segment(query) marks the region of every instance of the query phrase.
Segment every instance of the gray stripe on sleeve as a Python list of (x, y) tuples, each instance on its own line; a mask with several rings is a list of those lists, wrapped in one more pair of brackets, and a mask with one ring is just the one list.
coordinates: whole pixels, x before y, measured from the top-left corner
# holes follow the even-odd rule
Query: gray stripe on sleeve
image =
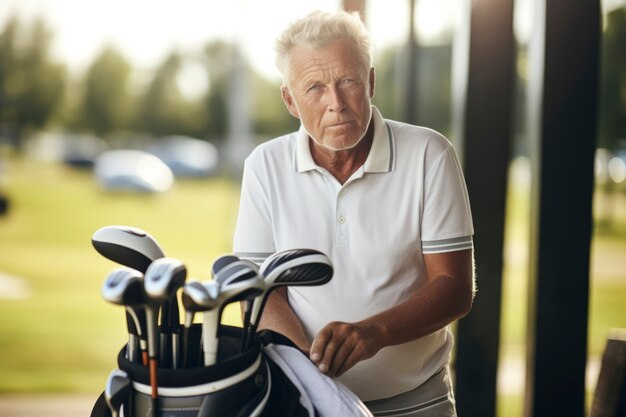
[(458, 238), (448, 239), (432, 241), (422, 241), (422, 251), (424, 254), (433, 253), (440, 253), (463, 250), (469, 249), (473, 249), (473, 241), (472, 236), (467, 236)]

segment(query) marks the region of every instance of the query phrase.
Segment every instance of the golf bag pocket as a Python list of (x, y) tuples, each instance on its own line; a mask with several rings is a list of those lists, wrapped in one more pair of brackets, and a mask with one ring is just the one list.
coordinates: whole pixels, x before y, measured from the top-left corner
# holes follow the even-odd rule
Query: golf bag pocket
[[(157, 373), (158, 387), (158, 396), (155, 401), (151, 395), (152, 391), (149, 368), (141, 364), (130, 362), (126, 357), (124, 348), (118, 356), (118, 368), (126, 372), (131, 380), (132, 390), (124, 409), (131, 411), (123, 416), (148, 417), (155, 415), (163, 417), (184, 417), (237, 416), (260, 415), (268, 400), (270, 391), (270, 374), (267, 362), (258, 343), (243, 352), (239, 352), (241, 328), (222, 326), (221, 330), (217, 364), (206, 367), (200, 365), (198, 360), (193, 361), (194, 366), (183, 369), (159, 368)], [(200, 336), (199, 326), (193, 326), (190, 333), (190, 345), (198, 348), (187, 353), (194, 357), (199, 356)], [(154, 414), (152, 410), (156, 405), (158, 413)]]

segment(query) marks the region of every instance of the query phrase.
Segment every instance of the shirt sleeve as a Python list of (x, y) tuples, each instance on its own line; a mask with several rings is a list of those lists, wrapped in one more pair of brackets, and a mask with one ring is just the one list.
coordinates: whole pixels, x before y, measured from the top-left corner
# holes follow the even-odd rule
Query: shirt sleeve
[(275, 251), (275, 245), (273, 237), (269, 198), (265, 188), (259, 177), (254, 171), (247, 159), (243, 171), (239, 211), (233, 241), (233, 253), (243, 259), (247, 259), (260, 264), (264, 259)]
[(461, 167), (451, 145), (449, 145), (443, 153), (433, 161), (426, 174), (424, 204), (422, 222), (422, 250), (423, 254), (449, 252), (473, 248), (473, 227), (469, 199)]

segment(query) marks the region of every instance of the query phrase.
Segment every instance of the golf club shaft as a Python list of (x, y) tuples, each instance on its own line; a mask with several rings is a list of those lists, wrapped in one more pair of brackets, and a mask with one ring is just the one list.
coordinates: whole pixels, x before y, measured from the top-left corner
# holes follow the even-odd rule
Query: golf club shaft
[(217, 358), (218, 344), (219, 311), (214, 310), (210, 310), (204, 313), (204, 319), (202, 325), (202, 337), (204, 352), (204, 366), (210, 366), (215, 364)]
[(190, 329), (193, 323), (195, 313), (191, 311), (186, 311), (185, 317), (185, 321), (183, 331), (183, 342), (182, 340), (183, 346), (183, 362), (182, 364), (183, 368), (187, 368), (189, 365), (190, 333)]
[(158, 362), (156, 358), (150, 358), (149, 365), (151, 392), (152, 417), (158, 417)]
[(153, 411), (152, 413), (153, 417), (157, 417), (158, 413), (157, 405), (158, 401), (158, 363), (159, 347), (158, 312), (158, 307), (149, 305), (146, 308), (146, 315), (148, 339), (149, 372), (151, 391), (152, 407)]
[(254, 339), (259, 322), (261, 318), (264, 307), (271, 292), (275, 288), (271, 287), (258, 297), (253, 300), (248, 326), (244, 330), (246, 334), (246, 343), (244, 347), (244, 350), (248, 349), (252, 340)]

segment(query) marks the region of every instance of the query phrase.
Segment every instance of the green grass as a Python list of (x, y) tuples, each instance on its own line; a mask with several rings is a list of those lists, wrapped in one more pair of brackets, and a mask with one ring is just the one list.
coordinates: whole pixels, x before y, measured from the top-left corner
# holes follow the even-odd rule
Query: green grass
[[(0, 297), (0, 392), (69, 392), (94, 393), (100, 390), (110, 370), (115, 367), (116, 354), (125, 341), (124, 313), (121, 307), (109, 305), (100, 298), (100, 289), (105, 276), (117, 265), (99, 255), (90, 244), (91, 235), (100, 227), (112, 224), (132, 225), (146, 230), (155, 237), (168, 256), (178, 258), (186, 262), (190, 277), (209, 278), (212, 261), (220, 255), (230, 251), (239, 193), (238, 184), (222, 178), (201, 181), (197, 180), (179, 181), (171, 191), (157, 195), (127, 194), (109, 194), (98, 187), (90, 172), (21, 160), (11, 160), (5, 192), (10, 198), (9, 215), (0, 218), (0, 272), (22, 278), (26, 281), (30, 296), (24, 300)], [(225, 321), (230, 324), (240, 324), (236, 307), (226, 311)]]
[[(24, 278), (31, 295), (24, 299), (0, 298), (0, 393), (99, 393), (111, 369), (116, 368), (115, 357), (126, 339), (123, 308), (106, 304), (98, 294), (104, 278), (117, 265), (101, 256), (91, 247), (90, 236), (103, 225), (124, 224), (142, 228), (154, 236), (169, 256), (181, 259), (186, 263), (190, 277), (208, 278), (213, 259), (230, 250), (238, 203), (239, 184), (225, 178), (178, 181), (172, 190), (159, 195), (111, 194), (99, 189), (90, 172), (60, 166), (11, 159), (4, 191), (10, 198), (11, 206), (8, 216), (0, 217), (0, 272)], [(595, 229), (592, 251), (589, 336), (589, 353), (593, 358), (601, 355), (609, 330), (614, 327), (626, 328), (626, 239), (626, 196), (612, 196), (611, 222), (603, 221), (603, 227)], [(504, 359), (523, 356), (526, 330), (528, 211), (528, 190), (517, 183), (510, 187), (506, 241), (501, 334)], [(507, 393), (500, 395), (498, 405), (499, 415), (508, 417), (521, 416), (523, 393)], [(237, 307), (233, 306), (226, 313), (226, 323), (240, 325)]]

